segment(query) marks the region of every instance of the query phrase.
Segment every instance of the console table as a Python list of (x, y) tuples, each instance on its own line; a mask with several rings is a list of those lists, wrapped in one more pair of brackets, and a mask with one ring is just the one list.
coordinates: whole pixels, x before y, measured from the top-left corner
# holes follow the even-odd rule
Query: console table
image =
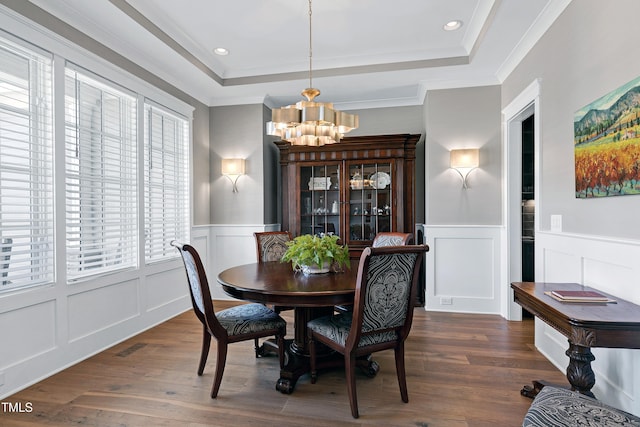
[[(567, 369), (567, 377), (572, 389), (594, 398), (591, 388), (595, 385), (595, 376), (590, 364), (595, 358), (591, 351), (591, 347), (640, 349), (640, 306), (592, 288), (573, 283), (515, 282), (510, 284), (514, 292), (514, 301), (531, 313), (548, 324), (568, 338), (569, 347), (566, 353), (570, 360)], [(616, 301), (615, 303), (587, 303), (561, 302), (546, 294), (554, 290), (595, 290)], [(525, 396), (534, 397), (545, 384), (544, 381), (533, 381), (533, 386), (525, 386), (521, 392)]]

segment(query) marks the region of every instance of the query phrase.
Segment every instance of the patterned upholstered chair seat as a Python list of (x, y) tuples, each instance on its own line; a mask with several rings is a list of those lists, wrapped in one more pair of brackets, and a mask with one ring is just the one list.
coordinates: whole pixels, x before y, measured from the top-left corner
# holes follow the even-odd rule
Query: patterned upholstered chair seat
[[(353, 313), (350, 312), (321, 317), (308, 322), (308, 328), (319, 334), (327, 337), (338, 344), (344, 347), (351, 328)], [(363, 335), (360, 340), (358, 347), (384, 342), (392, 341), (397, 338), (395, 331), (388, 331), (369, 335)]]
[(523, 422), (523, 427), (553, 427), (586, 426), (600, 427), (617, 426), (640, 426), (640, 418), (626, 412), (616, 409), (597, 400), (573, 391), (549, 386), (545, 386), (536, 397), (526, 415)]
[(262, 304), (252, 303), (232, 307), (224, 310), (218, 311), (216, 314), (217, 319), (230, 336), (255, 333), (275, 329), (286, 328), (286, 322), (276, 313)]

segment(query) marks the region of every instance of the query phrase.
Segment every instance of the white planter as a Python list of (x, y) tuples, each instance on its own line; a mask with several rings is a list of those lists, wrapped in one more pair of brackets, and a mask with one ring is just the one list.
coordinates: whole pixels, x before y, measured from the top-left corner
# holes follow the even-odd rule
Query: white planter
[(302, 270), (303, 274), (315, 274), (328, 273), (330, 270), (330, 264), (326, 262), (321, 266), (317, 266), (319, 265), (315, 264), (308, 266), (302, 266)]

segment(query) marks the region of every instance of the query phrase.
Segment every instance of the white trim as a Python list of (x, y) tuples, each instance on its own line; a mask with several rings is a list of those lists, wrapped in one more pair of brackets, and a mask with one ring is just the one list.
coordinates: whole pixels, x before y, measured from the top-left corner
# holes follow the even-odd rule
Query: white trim
[(541, 87), (541, 79), (539, 77), (533, 81), (502, 110), (503, 116), (508, 120), (510, 120), (524, 110), (528, 105), (532, 103), (535, 98), (539, 96)]
[(534, 196), (536, 213), (534, 227), (534, 234), (539, 230), (539, 214), (541, 207), (539, 195), (540, 181), (540, 124), (541, 120), (540, 101), (541, 79), (536, 79), (530, 84), (503, 109), (503, 184), (503, 206), (502, 213), (505, 230), (502, 240), (505, 256), (502, 260), (501, 272), (504, 278), (502, 282), (506, 288), (505, 298), (502, 302), (502, 312), (508, 320), (521, 320), (522, 308), (513, 301), (513, 292), (508, 285), (513, 281), (518, 281), (522, 279), (521, 263), (522, 255), (521, 242), (521, 176), (522, 168), (520, 159), (522, 154), (521, 139), (521, 122), (531, 115), (535, 114), (534, 127)]

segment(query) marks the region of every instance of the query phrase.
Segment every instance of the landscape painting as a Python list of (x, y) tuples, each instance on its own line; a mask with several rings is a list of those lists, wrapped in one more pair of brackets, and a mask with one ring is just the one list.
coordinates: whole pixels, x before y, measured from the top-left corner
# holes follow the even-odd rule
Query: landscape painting
[(576, 198), (588, 198), (640, 194), (640, 76), (632, 81), (593, 102), (576, 112), (574, 116), (574, 142)]

